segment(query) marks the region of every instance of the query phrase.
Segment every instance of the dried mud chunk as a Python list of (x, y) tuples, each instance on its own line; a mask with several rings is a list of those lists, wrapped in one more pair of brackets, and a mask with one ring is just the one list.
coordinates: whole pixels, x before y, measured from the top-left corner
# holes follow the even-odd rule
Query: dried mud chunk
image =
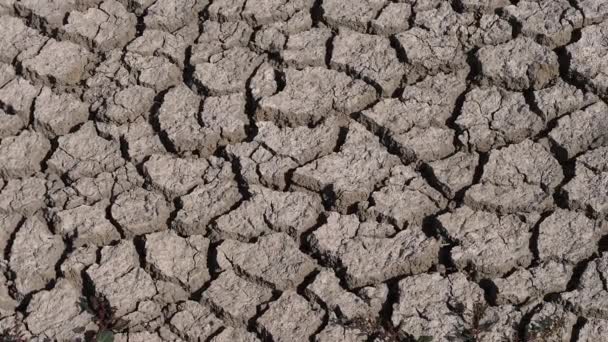
[(146, 263), (150, 270), (159, 277), (170, 281), (177, 282), (191, 292), (197, 291), (206, 282), (210, 279), (209, 272), (207, 266), (207, 257), (209, 244), (209, 240), (201, 236), (194, 236), (186, 238), (182, 238), (172, 231), (165, 231), (149, 234), (145, 236)]
[(539, 133), (544, 127), (544, 121), (529, 108), (523, 94), (504, 90), (493, 86), (489, 88), (475, 88), (467, 93), (461, 110), (461, 114), (456, 118), (455, 122), (463, 132), (459, 137), (461, 141), (477, 151), (486, 152), (494, 148), (514, 143), (518, 143)]
[(333, 201), (332, 206), (339, 210), (344, 211), (352, 205), (368, 198), (374, 187), (378, 183), (389, 175), (391, 167), (399, 163), (398, 158), (389, 154), (379, 142), (377, 138), (358, 123), (350, 122), (349, 130), (344, 144), (339, 151), (325, 156), (295, 170), (293, 174), (293, 182), (297, 185), (316, 192), (323, 192), (327, 199)]
[(40, 87), (33, 84), (22, 78), (18, 77), (13, 79), (1, 88), (0, 89), (0, 103), (3, 109), (12, 114), (18, 115), (23, 123), (27, 125), (30, 121), (32, 105), (40, 91)]
[[(10, 294), (9, 282), (7, 278), (4, 273), (8, 268), (5, 261), (3, 259), (2, 271), (4, 272), (0, 274), (0, 317), (4, 318), (7, 317), (11, 317), (19, 304)], [(0, 329), (3, 329), (7, 322), (0, 319)]]
[(205, 159), (189, 158), (181, 158), (166, 154), (154, 154), (143, 165), (143, 172), (148, 182), (156, 189), (163, 192), (167, 197), (172, 198), (184, 195), (198, 185), (204, 182), (203, 176), (208, 172), (209, 164)]
[(452, 199), (462, 190), (468, 187), (473, 183), (480, 156), (476, 153), (471, 153), (459, 152), (445, 159), (431, 162), (425, 165), (425, 170), (430, 174), (433, 181), (439, 188), (444, 195), (450, 199)]
[(101, 251), (101, 258), (99, 262), (91, 266), (86, 270), (86, 274), (94, 287), (96, 295), (105, 298), (111, 307), (115, 309), (115, 317), (121, 317), (135, 310), (139, 302), (149, 299), (156, 294), (156, 289), (152, 279), (139, 265), (139, 256), (132, 241), (123, 240), (118, 245), (103, 247)]
[(577, 158), (576, 162), (574, 178), (563, 187), (564, 193), (566, 194), (569, 207), (575, 209), (583, 209), (593, 214), (593, 215), (602, 217), (608, 214), (608, 195), (606, 192), (606, 184), (608, 184), (608, 147), (601, 147), (588, 152)]
[(459, 69), (466, 65), (466, 58), (462, 50), (462, 46), (456, 37), (444, 35), (437, 35), (430, 31), (417, 27), (401, 33), (395, 36), (400, 47), (404, 51), (406, 60), (408, 64), (406, 75), (407, 83), (412, 83), (429, 74), (433, 75), (442, 72), (448, 72)]
[(246, 1), (242, 13), (242, 17), (248, 21), (252, 26), (256, 26), (268, 24), (279, 21), (285, 21), (296, 15), (297, 12), (302, 11), (308, 12), (313, 4), (313, 0), (298, 0), (285, 2), (284, 0), (265, 0), (254, 2)]
[(481, 209), (505, 213), (510, 213), (522, 211), (527, 212), (537, 211), (549, 208), (553, 206), (552, 192), (560, 184), (564, 177), (562, 169), (557, 160), (541, 145), (525, 139), (523, 142), (490, 152), (488, 163), (484, 167), (484, 171), (479, 183), (469, 188), (465, 194), (465, 204), (474, 209)]
[(585, 107), (598, 101), (597, 97), (590, 92), (583, 91), (559, 79), (554, 86), (533, 92), (534, 102), (543, 116), (543, 119), (547, 122)]
[(17, 227), (21, 225), (23, 218), (20, 214), (14, 213), (4, 213), (0, 212), (0, 250), (5, 251), (14, 232)]
[(51, 233), (46, 223), (43, 219), (36, 216), (32, 216), (25, 221), (16, 234), (11, 248), (9, 264), (10, 268), (16, 275), (15, 284), (16, 289), (21, 295), (25, 295), (33, 291), (42, 289), (46, 287), (50, 281), (56, 277), (55, 266), (60, 259), (65, 247), (61, 237)]
[(32, 23), (36, 28), (51, 32), (62, 25), (66, 16), (70, 11), (78, 9), (85, 9), (94, 5), (101, 1), (97, 0), (86, 0), (82, 1), (72, 0), (61, 1), (51, 0), (20, 0), (14, 4), (18, 14), (24, 17), (31, 17)]
[(149, 233), (167, 229), (167, 221), (170, 215), (170, 207), (163, 197), (156, 193), (138, 188), (126, 192), (118, 196), (112, 204), (111, 210), (111, 214), (113, 218), (121, 227), (127, 237)]
[(331, 119), (325, 121), (320, 125), (313, 128), (305, 127), (299, 127), (291, 128), (287, 127), (281, 128), (270, 122), (257, 122), (258, 133), (253, 140), (267, 147), (275, 154), (291, 158), (301, 165), (328, 154), (332, 152), (336, 145), (339, 134), (339, 121)]
[(259, 281), (281, 290), (292, 289), (299, 285), (316, 267), (315, 261), (299, 250), (297, 245), (286, 233), (276, 233), (260, 237), (255, 243), (244, 243), (232, 240), (226, 240), (217, 248), (218, 262), (223, 269), (231, 267), (239, 274), (243, 274), (252, 280)]
[(49, 40), (40, 50), (36, 56), (22, 60), (22, 64), (25, 73), (31, 79), (39, 80), (50, 86), (57, 84), (67, 86), (75, 86), (88, 77), (88, 72), (95, 57), (86, 49), (72, 42)]
[(75, 11), (70, 13), (67, 19), (67, 24), (61, 28), (62, 33), (69, 39), (79, 44), (86, 45), (90, 48), (102, 51), (107, 51), (112, 49), (124, 47), (129, 41), (135, 37), (137, 20), (136, 16), (125, 9), (123, 5), (116, 1), (112, 0), (107, 0), (99, 5), (99, 8), (91, 8), (84, 12)]
[(148, 118), (148, 112), (153, 108), (155, 92), (152, 89), (136, 85), (118, 91), (108, 98), (104, 99), (105, 103), (97, 112), (96, 115), (101, 121), (110, 122), (117, 124), (122, 124), (135, 121), (140, 117)]
[(597, 250), (599, 241), (602, 236), (608, 232), (608, 224), (601, 221), (594, 221), (589, 219), (582, 213), (560, 209), (558, 209), (539, 224), (538, 248), (538, 252), (540, 260), (548, 260), (553, 259), (559, 261), (564, 261), (575, 264), (589, 257)]
[(211, 56), (206, 61), (196, 64), (193, 76), (196, 83), (200, 90), (208, 93), (212, 95), (224, 95), (232, 93), (245, 91), (246, 86), (246, 81), (263, 61), (264, 57), (257, 54), (247, 48), (241, 47), (235, 47)]
[(417, 173), (412, 168), (400, 166), (391, 169), (391, 177), (386, 180), (384, 186), (372, 193), (370, 197), (373, 205), (367, 209), (365, 215), (380, 222), (388, 222), (400, 228), (404, 228), (408, 225), (421, 225), (424, 218), (438, 212), (447, 206), (447, 201), (439, 192), (432, 187)]
[(83, 280), (84, 270), (94, 263), (96, 263), (98, 247), (91, 245), (77, 248), (67, 255), (61, 264), (60, 269), (62, 276), (76, 286), (74, 287), (81, 288), (83, 285)]
[(212, 338), (209, 342), (231, 342), (235, 341), (246, 342), (261, 342), (256, 335), (243, 329), (234, 328), (230, 327), (226, 327), (226, 328)]
[(272, 338), (272, 340), (277, 342), (298, 341), (306, 341), (320, 328), (325, 314), (319, 307), (315, 306), (308, 302), (294, 291), (285, 291), (279, 299), (269, 305), (269, 309), (260, 317), (256, 321), (257, 328), (260, 334), (266, 338)]
[(385, 99), (373, 107), (362, 112), (360, 119), (375, 134), (382, 136), (386, 143), (394, 149), (404, 163), (410, 163), (417, 160), (430, 161), (443, 158), (455, 151), (453, 143), (455, 132), (444, 126), (443, 110), (436, 106), (413, 99), (409, 99), (404, 102), (397, 99)]
[(182, 84), (172, 89), (165, 95), (157, 117), (161, 129), (171, 143), (173, 148), (179, 153), (183, 153), (191, 151), (200, 151), (204, 154), (208, 154), (213, 151), (214, 145), (206, 140), (203, 128), (199, 124), (197, 117), (200, 105), (202, 99), (193, 92), (186, 86)]
[(259, 120), (272, 121), (280, 125), (299, 126), (317, 123), (323, 119), (336, 113), (349, 114), (361, 110), (371, 103), (376, 99), (376, 93), (373, 87), (360, 80), (354, 80), (343, 73), (323, 68), (311, 68), (307, 67), (302, 70), (289, 69), (285, 70), (286, 87), (276, 95), (262, 98), (259, 103), (259, 107), (255, 117)]
[(386, 1), (382, 0), (366, 0), (353, 3), (341, 0), (328, 0), (323, 2), (322, 6), (324, 19), (331, 26), (335, 28), (342, 26), (361, 32), (365, 33), (367, 30), (370, 22), (377, 17), (377, 15), (384, 6)]
[(0, 140), (8, 137), (18, 135), (21, 130), (26, 126), (22, 118), (18, 115), (8, 114), (0, 108)]
[(608, 319), (608, 294), (606, 280), (608, 277), (608, 254), (603, 253), (600, 257), (589, 262), (586, 267), (581, 276), (578, 284), (574, 290), (567, 292), (561, 294), (561, 298), (566, 304), (571, 306), (577, 314), (583, 315), (589, 318), (595, 318)]
[(49, 170), (60, 175), (67, 175), (70, 179), (75, 180), (84, 177), (93, 177), (103, 172), (112, 172), (126, 163), (121, 155), (119, 143), (115, 141), (108, 141), (98, 136), (93, 123), (86, 123), (77, 131), (58, 138), (58, 147), (47, 162)]
[(546, 47), (542, 46), (530, 39), (525, 37), (521, 37), (497, 46), (489, 46), (483, 47), (476, 52), (476, 57), (480, 64), (481, 72), (480, 80), (484, 84), (489, 84), (502, 87), (516, 91), (521, 91), (529, 89), (537, 90), (547, 87), (553, 80), (559, 76), (559, 67), (557, 55), (552, 51)]
[(381, 11), (376, 18), (371, 21), (371, 31), (376, 34), (385, 35), (389, 35), (405, 31), (409, 28), (409, 19), (413, 13), (410, 4), (404, 3), (397, 3), (389, 2)]
[(549, 138), (552, 143), (558, 150), (558, 157), (566, 159), (570, 159), (585, 151), (599, 146), (608, 145), (608, 105), (600, 101), (584, 109), (572, 113), (557, 120), (556, 126), (549, 132)]
[(564, 264), (554, 261), (549, 261), (537, 266), (529, 269), (519, 268), (505, 278), (492, 279), (497, 289), (497, 301), (499, 304), (510, 303), (516, 305), (523, 304), (534, 299), (541, 298), (550, 293), (556, 293), (565, 291), (568, 283), (573, 273), (573, 266)]
[(165, 57), (159, 56), (144, 56), (131, 52), (127, 52), (124, 57), (125, 62), (132, 75), (136, 78), (140, 85), (151, 88), (158, 92), (165, 90), (172, 86), (180, 84), (182, 77), (182, 73), (179, 67)]
[(479, 315), (478, 322), (474, 321), (470, 330), (477, 331), (477, 337), (482, 341), (516, 341), (519, 337), (520, 323), (524, 315), (515, 307), (510, 305), (496, 306), (486, 306), (478, 305), (478, 311), (482, 311)]
[(362, 233), (358, 234), (357, 230), (369, 230), (376, 233), (389, 227), (374, 222), (360, 223), (357, 217), (353, 215), (345, 216), (332, 212), (327, 219), (327, 223), (312, 233), (309, 242), (313, 250), (334, 267), (339, 267), (344, 269), (345, 274), (343, 279), (349, 288), (355, 288), (385, 281), (391, 278), (404, 275), (416, 274), (427, 271), (432, 265), (436, 263), (439, 250), (439, 244), (434, 238), (427, 238), (420, 227), (413, 225), (391, 237), (377, 236)]
[[(485, 303), (483, 290), (476, 284), (467, 280), (465, 275), (461, 273), (454, 273), (445, 278), (435, 272), (431, 274), (422, 274), (405, 278), (398, 283), (399, 295), (398, 302), (394, 304), (391, 320), (394, 326), (416, 338), (427, 335), (437, 341), (446, 340), (448, 336), (455, 335), (465, 330), (475, 315)], [(458, 310), (454, 313), (451, 308)]]
[(323, 330), (314, 336), (314, 342), (334, 342), (338, 341), (347, 342), (364, 342), (369, 340), (369, 336), (359, 329), (344, 326), (330, 322)]
[(27, 177), (29, 178), (17, 179), (11, 179), (6, 182), (0, 193), (0, 212), (7, 213), (18, 213), (28, 217), (44, 206), (44, 197), (47, 189), (45, 184), (46, 182), (44, 179), (35, 177)]
[(283, 59), (289, 66), (301, 69), (309, 66), (318, 67), (325, 66), (328, 42), (332, 36), (332, 32), (328, 29), (324, 28), (312, 28), (312, 29), (289, 36), (285, 49), (281, 53)]
[(272, 290), (263, 286), (248, 281), (240, 277), (231, 270), (227, 270), (220, 274), (218, 278), (212, 281), (210, 286), (202, 293), (202, 301), (213, 308), (217, 312), (221, 312), (223, 317), (237, 324), (246, 324), (251, 319), (256, 316), (258, 306), (272, 299)]
[(4, 47), (0, 50), (0, 61), (4, 63), (12, 63), (17, 56), (25, 57), (37, 53), (40, 48), (44, 45), (48, 38), (39, 33), (37, 30), (30, 28), (20, 19), (5, 15), (0, 15), (0, 31), (4, 33), (0, 37), (0, 46)]
[(1, 0), (0, 3), (0, 15), (14, 15), (14, 5), (16, 0)]
[(250, 185), (261, 184), (271, 188), (286, 189), (292, 170), (313, 160), (332, 153), (339, 137), (340, 128), (337, 121), (331, 119), (314, 128), (302, 126), (292, 128), (286, 127), (280, 128), (271, 122), (263, 121), (257, 122), (258, 132), (253, 142), (233, 145), (227, 147), (228, 157), (238, 163), (241, 175)]
[(87, 121), (89, 114), (88, 105), (80, 101), (72, 95), (68, 94), (54, 94), (51, 89), (44, 87), (36, 99), (34, 107), (34, 126), (36, 130), (44, 133), (47, 137), (52, 138), (67, 134), (75, 127)]
[(7, 178), (17, 178), (30, 176), (41, 170), (41, 164), (51, 149), (51, 145), (48, 139), (43, 136), (42, 134), (27, 130), (21, 132), (18, 136), (4, 138), (0, 144), (0, 176)]
[(70, 240), (75, 248), (85, 245), (93, 245), (100, 246), (107, 245), (116, 240), (120, 240), (121, 236), (112, 223), (106, 217), (106, 210), (109, 205), (109, 201), (101, 201), (92, 206), (84, 205), (72, 209), (55, 212), (52, 216), (52, 220), (55, 231)]
[(212, 2), (209, 6), (207, 10), (209, 14), (210, 19), (217, 21), (236, 21), (241, 19), (241, 12), (247, 0), (217, 0)]
[(111, 172), (103, 172), (94, 177), (84, 177), (70, 183), (69, 186), (58, 189), (56, 192), (49, 195), (52, 203), (56, 206), (63, 207), (67, 209), (76, 207), (83, 204), (93, 204), (98, 201), (105, 198), (114, 198), (123, 193), (136, 187), (141, 187), (144, 182), (134, 165), (129, 163), (124, 166), (117, 169)]
[(415, 114), (407, 113), (414, 116), (416, 124), (424, 127), (428, 125), (436, 125), (440, 126), (446, 123), (451, 117), (454, 111), (459, 97), (464, 93), (467, 88), (466, 79), (466, 69), (453, 73), (439, 73), (435, 75), (426, 77), (415, 84), (405, 86), (400, 97), (401, 101), (408, 107), (407, 111), (422, 112), (425, 114)]
[[(585, 83), (586, 86), (605, 99), (608, 97), (608, 77), (605, 70), (608, 68), (608, 63), (606, 57), (608, 54), (608, 48), (604, 43), (608, 36), (608, 23), (602, 23), (600, 24), (586, 27), (581, 30), (581, 37), (578, 41), (571, 44), (566, 47), (566, 52), (569, 59), (569, 76), (580, 82)], [(608, 15), (608, 3), (603, 5)]]
[[(244, 21), (227, 22), (207, 21), (203, 23), (201, 35), (198, 37), (197, 42), (192, 48), (192, 55), (190, 59), (190, 63), (195, 64), (207, 62), (210, 57), (225, 50), (237, 47), (247, 47), (254, 30)], [(214, 5), (212, 4), (210, 8)]]
[(341, 29), (336, 37), (332, 40), (333, 49), (330, 62), (330, 66), (335, 69), (356, 75), (361, 78), (375, 85), (380, 89), (383, 96), (391, 96), (399, 85), (404, 72), (404, 66), (399, 62), (396, 52), (392, 47), (388, 38), (381, 37), (359, 33), (345, 29)]
[[(126, 47), (127, 51), (146, 56), (161, 56), (166, 58), (183, 69), (186, 56), (186, 50), (193, 42), (198, 34), (198, 25), (194, 22), (173, 33), (169, 33), (164, 31), (148, 29), (144, 30), (143, 34), (130, 42)], [(192, 56), (190, 61), (193, 61)]]
[(212, 136), (216, 136), (219, 145), (238, 142), (246, 138), (246, 134), (245, 129), (248, 124), (249, 120), (245, 112), (246, 100), (244, 93), (238, 93), (224, 96), (212, 97), (207, 97), (204, 101), (203, 108), (200, 114), (200, 118), (205, 128), (213, 133), (208, 134)]
[(204, 341), (213, 335), (223, 326), (223, 322), (212, 313), (210, 309), (196, 302), (188, 300), (188, 301), (178, 304), (177, 311), (170, 319), (169, 323), (173, 331), (186, 341)]
[(146, 28), (163, 30), (169, 32), (173, 32), (184, 26), (190, 22), (195, 21), (198, 17), (198, 13), (210, 2), (207, 0), (187, 0), (176, 2), (172, 0), (159, 0), (154, 2), (151, 6), (146, 9), (144, 20)]
[(608, 3), (606, 3), (601, 0), (576, 0), (576, 6), (583, 12), (584, 20), (584, 25), (589, 25), (603, 22), (608, 16)]
[(251, 44), (256, 51), (261, 52), (280, 53), (284, 49), (287, 39), (286, 35), (281, 32), (278, 27), (272, 26), (268, 26), (260, 29), (255, 32), (253, 40)]
[(582, 328), (578, 331), (578, 341), (585, 342), (589, 342), (598, 341), (602, 338), (608, 334), (608, 320), (598, 319), (587, 319), (585, 323)]
[(329, 309), (334, 311), (338, 315), (349, 321), (359, 318), (366, 318), (370, 313), (370, 308), (362, 299), (344, 289), (340, 285), (340, 279), (336, 277), (333, 271), (321, 271), (315, 278), (311, 284), (306, 287), (305, 293), (308, 297), (318, 301)]
[(517, 22), (521, 29), (522, 34), (535, 40), (539, 43), (552, 49), (569, 43), (574, 30), (583, 26), (583, 15), (566, 0), (542, 0), (540, 1), (521, 1), (514, 5), (507, 6), (503, 10), (506, 17)]
[(469, 268), (477, 272), (479, 277), (490, 277), (501, 276), (519, 266), (528, 267), (532, 260), (532, 254), (529, 248), (533, 224), (523, 221), (515, 215), (498, 216), (488, 212), (474, 211), (465, 206), (457, 209), (452, 213), (443, 214), (437, 218), (447, 234), (458, 243), (451, 250), (451, 257), (456, 266), (463, 271)]
[(562, 342), (566, 342), (571, 341), (571, 337), (573, 332), (573, 328), (577, 320), (576, 316), (557, 304), (551, 303), (543, 303), (539, 311), (534, 313), (531, 318), (529, 323), (525, 326), (524, 331), (525, 339), (531, 341), (540, 340)]
[(510, 5), (512, 3), (508, 0), (456, 0), (455, 4), (458, 8), (468, 12), (483, 12), (490, 13), (495, 11), (496, 9)]
[(239, 202), (242, 198), (238, 185), (234, 180), (229, 180), (218, 178), (206, 184), (197, 186), (192, 192), (179, 198), (180, 208), (171, 226), (181, 234), (186, 235), (202, 234), (206, 231), (208, 223), (223, 214), (227, 212)]
[(316, 224), (323, 208), (319, 197), (308, 193), (300, 192), (286, 192), (276, 191), (253, 185), (249, 190), (252, 194), (251, 198), (241, 204), (238, 208), (219, 218), (214, 226), (214, 230), (221, 236), (239, 240), (246, 240), (275, 231), (284, 232), (294, 237), (298, 237)]
[(60, 340), (75, 340), (84, 339), (84, 330), (95, 328), (93, 321), (94, 317), (88, 312), (80, 307), (79, 302), (82, 296), (80, 288), (76, 288), (71, 283), (64, 279), (60, 279), (52, 289), (39, 292), (34, 295), (27, 307), (27, 317), (25, 320), (29, 331), (40, 338), (46, 338)]

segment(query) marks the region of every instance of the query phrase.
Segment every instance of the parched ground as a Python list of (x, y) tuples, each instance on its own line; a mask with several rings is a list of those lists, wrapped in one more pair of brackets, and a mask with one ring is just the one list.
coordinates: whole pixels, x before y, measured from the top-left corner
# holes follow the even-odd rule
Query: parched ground
[(608, 24), (608, 2), (599, 0), (0, 0), (0, 341), (78, 341), (341, 342), (608, 342)]

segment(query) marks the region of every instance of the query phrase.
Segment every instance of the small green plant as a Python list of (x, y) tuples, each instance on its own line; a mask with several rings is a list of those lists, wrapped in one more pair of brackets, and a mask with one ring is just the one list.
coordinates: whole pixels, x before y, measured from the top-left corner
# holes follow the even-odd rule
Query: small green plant
[(98, 327), (98, 329), (94, 336), (93, 340), (96, 342), (114, 342), (114, 331), (122, 329), (128, 324), (128, 322), (119, 318), (114, 317), (115, 310), (105, 298), (98, 296), (93, 296), (89, 298), (81, 298), (79, 304), (82, 310), (92, 314), (94, 321)]

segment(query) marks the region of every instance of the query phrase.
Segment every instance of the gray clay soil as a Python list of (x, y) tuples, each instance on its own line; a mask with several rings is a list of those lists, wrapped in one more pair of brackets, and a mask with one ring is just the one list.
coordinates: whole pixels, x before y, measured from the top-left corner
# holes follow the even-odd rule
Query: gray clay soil
[(146, 342), (166, 341), (251, 342), (608, 342), (608, 5), (602, 0), (0, 0), (0, 342), (53, 341)]

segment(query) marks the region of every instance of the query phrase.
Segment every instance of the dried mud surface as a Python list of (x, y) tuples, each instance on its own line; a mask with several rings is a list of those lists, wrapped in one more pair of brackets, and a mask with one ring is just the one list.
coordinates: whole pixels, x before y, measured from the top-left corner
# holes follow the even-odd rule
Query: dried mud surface
[(0, 341), (223, 341), (410, 342), (608, 341), (608, 3), (597, 0), (0, 0)]

